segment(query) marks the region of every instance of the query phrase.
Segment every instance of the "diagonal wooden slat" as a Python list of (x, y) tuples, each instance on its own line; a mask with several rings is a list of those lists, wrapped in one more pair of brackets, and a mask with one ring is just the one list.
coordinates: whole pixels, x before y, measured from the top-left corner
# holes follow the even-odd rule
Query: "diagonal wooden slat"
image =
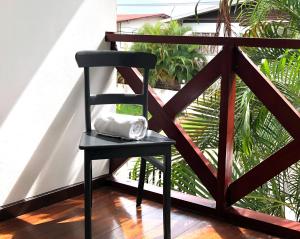
[[(190, 104), (200, 95), (212, 84), (213, 84), (220, 75), (220, 71), (215, 68), (216, 65), (221, 65), (223, 59), (222, 56), (222, 50), (191, 80), (185, 85), (183, 89), (182, 89), (163, 106), (164, 110), (169, 116), (171, 118), (173, 118), (186, 107)], [(111, 160), (110, 167), (110, 173), (114, 172), (121, 167), (128, 160), (123, 158), (119, 158)], [(152, 117), (149, 121), (149, 127), (154, 130), (157, 131), (161, 130), (160, 124), (158, 124), (156, 117)], [(159, 98), (158, 96), (154, 97), (158, 100)], [(163, 104), (160, 100), (160, 105), (164, 105)], [(154, 96), (155, 94), (153, 91), (152, 93)]]
[[(195, 100), (210, 86), (217, 80), (221, 73), (220, 68), (216, 69), (216, 65), (221, 65), (223, 58), (223, 51), (221, 51), (200, 71), (174, 96), (165, 104), (163, 108), (170, 118), (175, 118), (176, 115), (181, 112), (189, 105)], [(156, 122), (157, 118), (153, 118), (149, 121), (149, 125), (155, 130), (159, 130), (159, 126)]]
[(274, 85), (266, 76), (262, 74), (256, 65), (243, 53), (237, 49), (235, 51), (237, 67), (236, 67), (235, 71), (252, 91), (268, 109), (277, 119), (281, 124), (290, 134), (294, 138), (300, 138), (300, 114), (294, 107)]
[(235, 105), (236, 83), (235, 75), (232, 70), (233, 58), (233, 47), (229, 46), (223, 47), (223, 63), (220, 67), (222, 71), (221, 90), (220, 112), (219, 135), (218, 158), (218, 166), (217, 189), (217, 193), (216, 208), (218, 212), (223, 213), (227, 206), (226, 199), (227, 189), (232, 180), (232, 171), (233, 149), (234, 123), (234, 109)]
[[(166, 114), (163, 108), (163, 104), (160, 99), (156, 96), (150, 86), (149, 89), (149, 109), (153, 117), (159, 118), (157, 122), (167, 135), (169, 137), (177, 141), (175, 145), (177, 149), (185, 159), (188, 164), (194, 171), (204, 185), (213, 197), (217, 196), (216, 195), (216, 170), (207, 159), (199, 149), (193, 142), (191, 138), (187, 135), (181, 126)], [(119, 73), (123, 76), (125, 80), (130, 86), (134, 92), (139, 92), (141, 88), (142, 84), (141, 79), (142, 77), (136, 69), (117, 67)]]
[(233, 204), (257, 188), (262, 185), (293, 164), (300, 160), (300, 150), (299, 146), (300, 144), (300, 140), (294, 140), (271, 156), (249, 171), (231, 184), (228, 189), (228, 196), (227, 201), (229, 205)]

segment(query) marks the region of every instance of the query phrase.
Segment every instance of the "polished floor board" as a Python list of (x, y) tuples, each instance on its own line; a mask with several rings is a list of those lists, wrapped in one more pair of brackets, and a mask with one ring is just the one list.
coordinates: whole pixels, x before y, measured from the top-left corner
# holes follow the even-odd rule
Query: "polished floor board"
[[(145, 199), (141, 208), (136, 209), (135, 204), (135, 197), (115, 191), (107, 186), (94, 191), (93, 208), (93, 239), (114, 239), (163, 238), (162, 211), (162, 205)], [(83, 239), (84, 228), (83, 219), (83, 196), (81, 195), (20, 216), (16, 218), (0, 222), (0, 239)], [(189, 212), (173, 209), (171, 217), (172, 231), (172, 238), (185, 239), (242, 239), (270, 239), (275, 237), (238, 227), (207, 217), (200, 216)]]

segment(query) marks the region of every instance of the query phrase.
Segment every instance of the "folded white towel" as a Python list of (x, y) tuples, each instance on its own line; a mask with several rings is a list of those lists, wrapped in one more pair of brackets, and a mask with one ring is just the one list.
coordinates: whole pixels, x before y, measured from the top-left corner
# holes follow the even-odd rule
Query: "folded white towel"
[(144, 116), (136, 116), (111, 113), (112, 114), (107, 114), (97, 118), (94, 124), (95, 129), (97, 133), (109, 136), (125, 138), (126, 139), (130, 139), (139, 140), (146, 136), (148, 126), (147, 121)]

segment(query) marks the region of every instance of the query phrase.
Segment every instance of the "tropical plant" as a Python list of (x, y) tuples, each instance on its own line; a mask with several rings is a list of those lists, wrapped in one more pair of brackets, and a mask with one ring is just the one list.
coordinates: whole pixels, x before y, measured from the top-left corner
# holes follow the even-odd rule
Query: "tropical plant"
[[(238, 4), (240, 0), (219, 0), (219, 15), (217, 19), (216, 30), (216, 36), (220, 35), (221, 25), (224, 24), (224, 33), (223, 31), (224, 36), (231, 36), (232, 34), (231, 17), (230, 13), (231, 9), (231, 7), (233, 4), (237, 4), (236, 5), (235, 11), (237, 8)], [(198, 17), (198, 8), (202, 1), (203, 0), (198, 0), (197, 4), (196, 2), (195, 8), (194, 10), (196, 19), (199, 20)]]
[[(300, 18), (300, 4), (298, 0), (257, 0), (253, 1), (248, 0), (243, 2), (243, 10), (241, 13), (241, 19), (245, 20), (248, 25), (252, 28), (263, 23), (273, 24), (277, 22), (277, 26), (282, 26), (282, 34), (286, 34), (288, 33), (292, 36), (293, 34), (298, 35), (300, 31), (300, 24), (299, 26)], [(280, 32), (277, 33), (281, 34)]]
[[(136, 51), (150, 52), (156, 55), (158, 59), (156, 67), (154, 71), (151, 71), (149, 78), (149, 82), (151, 86), (166, 85), (170, 88), (179, 88), (181, 83), (184, 83), (188, 81), (201, 69), (202, 65), (206, 62), (206, 58), (199, 52), (199, 46), (194, 45), (170, 44), (144, 43), (136, 43), (132, 45), (131, 50)], [(138, 34), (155, 35), (184, 35), (192, 29), (188, 27), (182, 27), (177, 21), (172, 21), (169, 23), (164, 23), (158, 22), (154, 25), (146, 24), (138, 31)]]
[[(300, 4), (298, 0), (259, 0), (253, 1), (247, 0), (242, 4), (239, 19), (244, 25), (248, 25), (248, 28), (244, 35), (246, 37), (275, 38), (299, 38), (300, 34)], [(259, 63), (262, 59), (277, 60), (285, 51), (285, 49), (265, 48), (246, 48), (244, 49), (254, 62)]]

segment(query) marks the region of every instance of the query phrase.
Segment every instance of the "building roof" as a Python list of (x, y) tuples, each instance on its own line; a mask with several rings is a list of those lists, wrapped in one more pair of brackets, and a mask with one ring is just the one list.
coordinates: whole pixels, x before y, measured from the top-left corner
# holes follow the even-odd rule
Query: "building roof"
[[(197, 9), (197, 14), (200, 18), (198, 21), (195, 17), (195, 7), (189, 11), (163, 20), (163, 22), (168, 22), (174, 20), (187, 22), (191, 21), (192, 22), (201, 22), (204, 16), (204, 21), (210, 20), (208, 21), (216, 22), (216, 17), (219, 13), (219, 4), (213, 3), (212, 4), (202, 5), (200, 4)], [(231, 8), (232, 9), (231, 14), (232, 15), (236, 15), (235, 11), (236, 5), (240, 5), (246, 0), (242, 0), (236, 1), (238, 0), (233, 0)], [(214, 19), (207, 19), (205, 18), (210, 18), (213, 16), (210, 15), (217, 15), (213, 17)]]
[[(170, 17), (170, 18), (163, 20), (166, 22), (168, 22), (174, 20), (180, 20), (187, 17), (194, 16), (195, 16), (195, 11), (191, 11), (193, 12), (188, 12), (178, 15), (174, 17)], [(207, 6), (204, 8), (202, 8), (198, 9), (197, 14), (200, 15), (204, 13), (205, 13), (217, 10), (219, 9), (219, 6), (217, 5), (210, 5), (212, 6)]]
[(118, 14), (117, 17), (117, 22), (122, 22), (132, 20), (147, 18), (155, 17), (168, 18), (169, 18), (169, 16), (165, 14), (161, 13), (157, 13), (159, 14)]

